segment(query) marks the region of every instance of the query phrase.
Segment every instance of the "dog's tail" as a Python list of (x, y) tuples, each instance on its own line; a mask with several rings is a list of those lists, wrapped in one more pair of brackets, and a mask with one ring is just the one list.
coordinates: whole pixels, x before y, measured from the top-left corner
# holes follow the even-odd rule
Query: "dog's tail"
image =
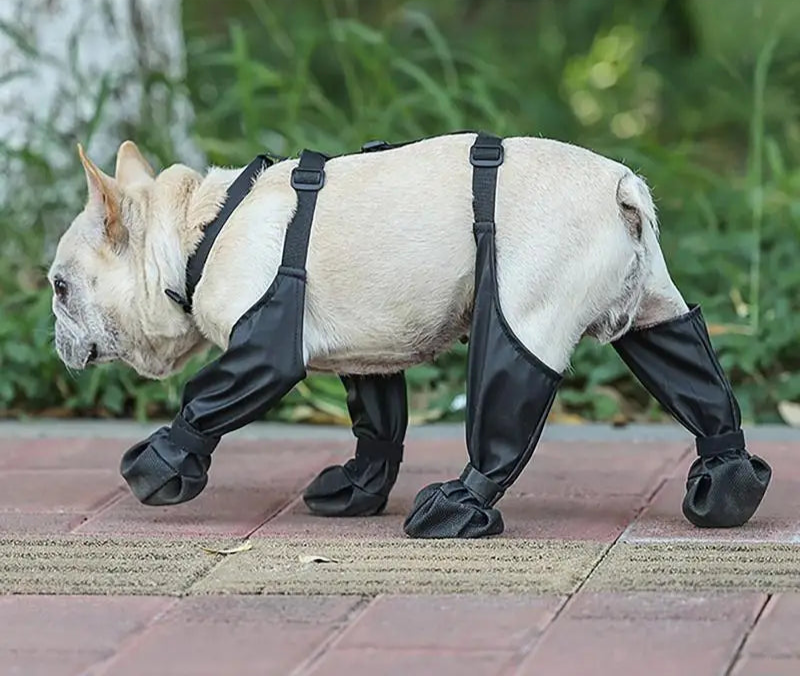
[(587, 331), (602, 343), (612, 342), (629, 330), (642, 299), (658, 231), (655, 206), (648, 187), (642, 178), (626, 169), (616, 185), (616, 202), (620, 218), (619, 224), (614, 230), (614, 245), (624, 260), (619, 286), (611, 300)]

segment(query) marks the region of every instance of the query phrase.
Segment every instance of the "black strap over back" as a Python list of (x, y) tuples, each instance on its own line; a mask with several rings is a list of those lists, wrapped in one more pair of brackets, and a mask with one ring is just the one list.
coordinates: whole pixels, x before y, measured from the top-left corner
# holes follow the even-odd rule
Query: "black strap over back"
[[(301, 154), (299, 163), (292, 173), (291, 184), (298, 196), (297, 210), (287, 230), (281, 266), (285, 271), (304, 272), (312, 222), (318, 192), (325, 184), (324, 166), (329, 157), (319, 152), (304, 150)], [(165, 294), (190, 314), (192, 310), (193, 297), (213, 245), (228, 219), (250, 191), (258, 175), (280, 159), (268, 154), (260, 154), (244, 169), (229, 187), (223, 205), (215, 219), (205, 228), (202, 240), (187, 262), (185, 296), (171, 289), (166, 289)], [(480, 223), (493, 224), (494, 203), (495, 199), (494, 190), (498, 167), (503, 161), (503, 148), (501, 138), (480, 132), (470, 151), (470, 161), (475, 168), (473, 179), (473, 201), (476, 228)], [(384, 141), (369, 141), (360, 148), (362, 153), (396, 149), (431, 137), (392, 144)], [(455, 134), (473, 132), (463, 130)]]
[(504, 150), (501, 138), (482, 132), (477, 137), (470, 151), (470, 162), (473, 167), (473, 199), (474, 229), (475, 233), (483, 227), (494, 227), (495, 202), (498, 167), (504, 162)]
[(200, 280), (211, 249), (223, 227), (231, 215), (250, 191), (257, 176), (264, 170), (273, 164), (274, 160), (266, 154), (261, 154), (254, 159), (237, 177), (227, 190), (226, 197), (221, 209), (213, 221), (205, 228), (203, 238), (194, 253), (187, 262), (186, 277), (186, 294), (185, 299), (178, 300), (174, 295), (167, 292), (168, 296), (179, 303), (182, 301), (186, 312), (191, 313), (193, 294)]
[[(286, 233), (281, 268), (304, 273), (311, 227), (318, 191), (323, 187), (325, 180), (324, 167), (327, 157), (315, 151), (303, 150), (298, 165), (292, 172), (291, 184), (297, 193), (298, 201), (295, 213)], [(215, 219), (205, 228), (203, 238), (187, 263), (185, 297), (170, 289), (165, 290), (166, 295), (181, 306), (186, 313), (191, 313), (194, 292), (202, 276), (205, 265), (214, 243), (231, 215), (251, 190), (256, 179), (260, 173), (275, 163), (275, 158), (266, 154), (261, 154), (254, 159), (237, 177), (227, 190), (223, 205)]]
[(327, 159), (326, 155), (310, 150), (304, 150), (301, 154), (298, 166), (292, 171), (291, 184), (297, 193), (298, 201), (294, 216), (287, 230), (283, 250), (282, 267), (304, 271), (305, 267), (312, 223), (318, 192), (324, 186), (325, 180), (324, 166)]
[[(470, 150), (470, 162), (473, 167), (473, 215), (474, 219), (473, 230), (477, 242), (480, 231), (488, 231), (493, 235), (495, 224), (495, 204), (498, 167), (504, 162), (504, 148), (500, 137), (480, 132)], [(492, 506), (501, 498), (504, 492), (503, 487), (480, 472), (473, 465), (467, 464), (460, 478), (465, 487), (481, 500), (485, 506)]]

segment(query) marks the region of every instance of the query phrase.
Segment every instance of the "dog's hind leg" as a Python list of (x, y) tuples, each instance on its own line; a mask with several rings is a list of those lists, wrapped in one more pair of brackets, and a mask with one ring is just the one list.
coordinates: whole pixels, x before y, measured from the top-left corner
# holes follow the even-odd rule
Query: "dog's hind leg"
[(403, 445), (408, 422), (406, 385), (404, 376), (402, 372), (388, 376), (341, 376), (347, 391), (347, 403), (352, 422), (352, 429), (357, 441), (355, 457), (344, 464), (331, 466), (322, 471), (309, 485), (303, 496), (305, 503), (313, 513), (325, 516), (363, 516), (379, 514), (384, 509), (390, 492), (396, 481), (402, 459)]
[(665, 409), (696, 437), (697, 458), (690, 468), (682, 511), (690, 522), (700, 527), (738, 527), (749, 520), (761, 502), (771, 477), (771, 470), (767, 462), (746, 452), (738, 403), (713, 348), (699, 305), (687, 305), (670, 278), (653, 229), (646, 234), (651, 256), (651, 269), (633, 329), (612, 344), (634, 374)]
[[(468, 363), (466, 432), (469, 461), (459, 479), (430, 485), (419, 492), (404, 525), (407, 535), (420, 538), (477, 538), (501, 533), (504, 529), (502, 515), (494, 506), (527, 465), (535, 449), (562, 378), (559, 374), (526, 349), (512, 333), (498, 307), (493, 302), (486, 285), (482, 285), (477, 296), (470, 338)], [(551, 347), (548, 352), (566, 364), (572, 346), (558, 357)], [(552, 325), (543, 322), (538, 333), (544, 338), (548, 328), (558, 326), (557, 318)]]
[(475, 235), (477, 243), (475, 294), (469, 343), (467, 389), (467, 442), (469, 462), (459, 479), (430, 485), (419, 492), (403, 527), (409, 536), (424, 538), (473, 538), (500, 534), (504, 528), (501, 514), (494, 506), (528, 463), (540, 436), (561, 379), (560, 373), (544, 362), (531, 351), (538, 350), (557, 367), (566, 366), (574, 342), (546, 339), (548, 330), (552, 339), (565, 324), (554, 306), (546, 306), (539, 314), (540, 323), (535, 334), (541, 340), (524, 343), (512, 331), (499, 305), (495, 258), (494, 196), (495, 176), (486, 166), (475, 163), (475, 147), (486, 153), (478, 161), (491, 162), (490, 157), (503, 157), (499, 139), (480, 135), (470, 157), (476, 167), (473, 183), (475, 202)]

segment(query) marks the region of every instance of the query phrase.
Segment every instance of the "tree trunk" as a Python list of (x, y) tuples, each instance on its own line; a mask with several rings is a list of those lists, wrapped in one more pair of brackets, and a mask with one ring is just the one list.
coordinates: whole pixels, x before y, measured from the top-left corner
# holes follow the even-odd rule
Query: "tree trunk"
[(0, 139), (0, 203), (11, 218), (0, 229), (10, 225), (21, 236), (32, 227), (46, 234), (50, 244), (64, 229), (67, 211), (78, 207), (86, 197), (75, 147), (79, 141), (86, 147), (90, 156), (111, 173), (118, 144), (132, 137), (156, 165), (180, 161), (200, 168), (205, 161), (189, 135), (193, 111), (184, 87), (185, 57), (180, 0), (0, 0)]

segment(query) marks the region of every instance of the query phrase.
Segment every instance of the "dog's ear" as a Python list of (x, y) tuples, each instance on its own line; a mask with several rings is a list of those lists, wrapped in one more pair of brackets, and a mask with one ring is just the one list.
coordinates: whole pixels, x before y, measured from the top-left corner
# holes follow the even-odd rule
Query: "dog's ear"
[(78, 152), (86, 174), (89, 197), (89, 204), (96, 210), (103, 215), (104, 236), (115, 251), (122, 251), (128, 239), (128, 231), (122, 223), (120, 211), (120, 196), (119, 189), (115, 180), (104, 173), (87, 157), (82, 146), (78, 143)]
[(122, 187), (128, 186), (136, 183), (151, 182), (155, 175), (154, 170), (143, 156), (136, 145), (133, 141), (127, 140), (120, 145), (117, 155), (116, 163), (115, 178), (118, 184)]

